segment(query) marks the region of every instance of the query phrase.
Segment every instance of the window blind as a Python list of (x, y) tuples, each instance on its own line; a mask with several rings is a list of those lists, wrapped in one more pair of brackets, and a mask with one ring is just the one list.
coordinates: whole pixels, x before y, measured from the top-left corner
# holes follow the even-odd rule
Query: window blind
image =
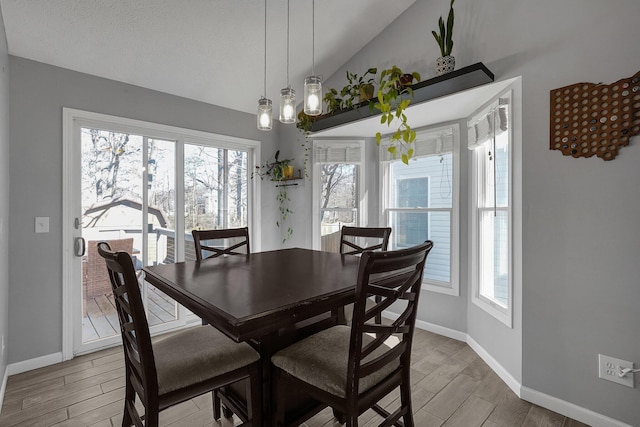
[[(426, 157), (453, 152), (453, 136), (451, 132), (436, 132), (438, 133), (428, 132), (430, 133), (417, 134), (413, 143), (411, 144), (414, 151), (413, 158), (417, 158)], [(383, 143), (382, 160), (386, 162), (397, 160), (386, 148), (390, 145)]]
[(360, 163), (361, 159), (361, 147), (357, 146), (338, 146), (333, 144), (329, 145), (320, 145), (320, 144), (315, 147), (314, 154), (314, 163)]
[(469, 120), (467, 125), (468, 129), (468, 149), (473, 150), (492, 140), (496, 136), (507, 130), (508, 126), (507, 105), (508, 99), (501, 98), (482, 112)]

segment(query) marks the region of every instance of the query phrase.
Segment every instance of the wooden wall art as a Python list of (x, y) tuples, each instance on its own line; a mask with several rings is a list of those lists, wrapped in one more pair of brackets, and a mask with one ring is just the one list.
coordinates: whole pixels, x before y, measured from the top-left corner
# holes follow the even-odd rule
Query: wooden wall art
[(612, 160), (618, 153), (619, 148), (628, 145), (631, 137), (640, 134), (640, 71), (633, 76), (608, 85), (589, 83), (578, 83), (550, 91), (550, 149), (559, 150), (565, 155), (569, 155), (575, 158), (597, 156), (605, 160)]

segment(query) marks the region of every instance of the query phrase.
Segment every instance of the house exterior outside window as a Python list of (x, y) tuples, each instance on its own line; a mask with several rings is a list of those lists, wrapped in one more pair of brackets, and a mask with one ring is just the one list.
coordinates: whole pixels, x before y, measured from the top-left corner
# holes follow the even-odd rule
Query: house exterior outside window
[(417, 245), (429, 239), (434, 241), (434, 248), (430, 253), (423, 277), (423, 288), (429, 290), (452, 295), (459, 294), (459, 139), (459, 129), (457, 125), (425, 129), (418, 132), (414, 145), (414, 155), (407, 165), (396, 159), (387, 151), (388, 143), (381, 146), (382, 172), (382, 206), (383, 216), (382, 223), (392, 228), (389, 249), (393, 250)]
[(314, 215), (312, 223), (313, 231), (313, 247), (324, 251), (339, 252), (340, 242), (340, 233), (342, 226), (363, 226), (366, 222), (366, 214), (364, 207), (362, 192), (364, 175), (363, 165), (364, 147), (364, 141), (325, 141), (314, 141), (313, 162), (313, 209)]

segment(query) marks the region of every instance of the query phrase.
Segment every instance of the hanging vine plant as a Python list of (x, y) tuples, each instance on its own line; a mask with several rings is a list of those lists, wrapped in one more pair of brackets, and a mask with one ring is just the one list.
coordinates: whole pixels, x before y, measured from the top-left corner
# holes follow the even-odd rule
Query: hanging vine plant
[[(394, 65), (390, 69), (382, 70), (380, 78), (379, 87), (375, 101), (370, 104), (370, 108), (379, 110), (382, 114), (380, 122), (388, 126), (397, 125), (396, 130), (390, 135), (390, 145), (387, 149), (395, 158), (397, 154), (401, 154), (402, 162), (406, 164), (412, 158), (414, 151), (411, 145), (416, 137), (416, 133), (409, 124), (405, 113), (413, 97), (413, 91), (411, 85), (414, 79), (420, 82), (420, 76), (418, 72), (408, 73), (403, 73), (401, 69)], [(382, 137), (381, 132), (376, 132), (376, 141), (380, 145)]]
[(301, 131), (304, 137), (304, 141), (301, 145), (304, 150), (304, 176), (308, 178), (308, 167), (309, 157), (310, 143), (309, 139), (311, 126), (317, 117), (306, 115), (302, 109), (297, 115), (298, 119), (296, 123), (296, 127)]
[[(293, 159), (279, 159), (279, 150), (275, 152), (274, 161), (268, 161), (260, 166), (256, 166), (256, 170), (252, 173), (251, 178), (258, 176), (262, 179), (267, 178), (278, 183), (276, 186), (278, 189), (278, 193), (276, 196), (279, 206), (279, 218), (276, 222), (277, 228), (284, 228), (289, 215), (293, 213), (289, 206), (290, 200), (287, 190), (287, 185), (282, 182), (292, 177), (294, 168), (292, 164)], [(283, 244), (293, 235), (293, 230), (291, 226), (287, 226), (282, 242)]]

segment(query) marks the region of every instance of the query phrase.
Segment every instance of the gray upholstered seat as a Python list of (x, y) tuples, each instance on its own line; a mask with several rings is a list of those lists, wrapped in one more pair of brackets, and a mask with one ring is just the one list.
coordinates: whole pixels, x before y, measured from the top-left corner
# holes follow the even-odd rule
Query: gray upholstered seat
[[(339, 397), (346, 397), (347, 370), (351, 333), (351, 328), (343, 325), (338, 325), (320, 332), (302, 340), (284, 349), (272, 356), (272, 363), (276, 366), (289, 374), (330, 393)], [(396, 361), (382, 369), (360, 379), (360, 391), (363, 392), (380, 382), (383, 378), (398, 368), (400, 362)], [(372, 359), (388, 350), (389, 346), (383, 345), (371, 354), (366, 360)], [(372, 337), (365, 335), (365, 345), (369, 342), (374, 341)]]
[(153, 349), (157, 372), (159, 393), (163, 394), (189, 386), (221, 375), (252, 363), (259, 360), (259, 354), (246, 343), (236, 343), (211, 326), (206, 325), (184, 330), (177, 334), (168, 335), (153, 342)]

